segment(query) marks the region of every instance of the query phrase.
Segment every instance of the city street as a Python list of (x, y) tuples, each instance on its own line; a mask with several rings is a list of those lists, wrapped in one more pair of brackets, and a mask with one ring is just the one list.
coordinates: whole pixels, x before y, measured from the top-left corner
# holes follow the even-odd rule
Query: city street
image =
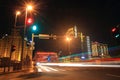
[(0, 74), (0, 80), (4, 80), (2, 79), (7, 80), (120, 80), (120, 68), (114, 68), (110, 67), (112, 68), (105, 67), (107, 68), (103, 67), (57, 67), (43, 66), (42, 68), (41, 66), (41, 71), (39, 72), (30, 72), (34, 70), (26, 71), (21, 71), (9, 73)]
[(0, 0), (1, 17), (0, 42), (0, 80), (120, 80), (120, 9), (120, 0), (11, 0)]

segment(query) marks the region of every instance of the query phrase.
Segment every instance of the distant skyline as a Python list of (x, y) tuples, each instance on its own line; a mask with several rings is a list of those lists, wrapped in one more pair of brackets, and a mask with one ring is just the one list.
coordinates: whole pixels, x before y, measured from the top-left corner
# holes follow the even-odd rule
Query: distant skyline
[[(38, 21), (36, 21), (40, 24), (41, 32), (39, 33), (51, 33), (61, 35), (63, 35), (67, 29), (76, 25), (78, 27), (79, 31), (83, 32), (86, 35), (90, 36), (92, 41), (98, 41), (98, 42), (107, 44), (110, 46), (118, 45), (117, 44), (116, 40), (113, 39), (111, 33), (111, 28), (120, 24), (120, 10), (119, 12), (120, 6), (120, 1), (116, 0), (77, 0), (38, 0), (32, 0), (34, 1), (42, 3), (43, 4), (38, 7), (41, 8), (37, 11), (40, 13), (35, 16), (36, 17)], [(6, 33), (10, 33), (11, 28), (13, 25), (14, 24), (15, 10), (20, 7), (22, 3), (21, 4), (21, 0), (17, 0), (7, 1), (1, 0), (0, 3), (0, 7), (1, 11), (0, 15), (1, 19), (0, 23), (1, 25), (0, 30), (0, 34), (1, 36)], [(22, 2), (25, 1), (25, 0), (22, 1)], [(22, 17), (24, 16), (23, 14)]]

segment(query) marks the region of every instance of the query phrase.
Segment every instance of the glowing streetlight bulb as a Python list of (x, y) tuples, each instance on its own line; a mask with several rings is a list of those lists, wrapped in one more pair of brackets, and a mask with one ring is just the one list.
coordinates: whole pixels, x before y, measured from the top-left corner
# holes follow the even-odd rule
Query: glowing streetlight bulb
[(67, 38), (66, 36), (66, 40), (69, 41), (72, 39), (68, 37)]
[(21, 12), (20, 11), (16, 11), (15, 17), (15, 21), (14, 25), (16, 28), (17, 16), (21, 14)]
[(21, 13), (22, 12), (18, 11), (17, 10), (16, 15), (20, 15)]
[(26, 9), (28, 10), (32, 10), (34, 8), (30, 5), (29, 6), (28, 4)]

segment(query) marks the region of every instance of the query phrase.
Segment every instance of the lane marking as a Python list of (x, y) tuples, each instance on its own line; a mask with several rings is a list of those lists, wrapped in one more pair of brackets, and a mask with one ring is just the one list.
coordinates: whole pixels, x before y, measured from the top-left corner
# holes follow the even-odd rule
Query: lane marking
[(54, 71), (58, 71), (59, 70), (49, 67), (45, 67), (47, 68)]
[(106, 75), (115, 77), (119, 77), (120, 79), (120, 76), (119, 75), (107, 74)]
[(57, 71), (59, 70), (46, 66), (39, 66), (38, 68), (37, 66), (38, 72), (49, 72), (53, 71)]

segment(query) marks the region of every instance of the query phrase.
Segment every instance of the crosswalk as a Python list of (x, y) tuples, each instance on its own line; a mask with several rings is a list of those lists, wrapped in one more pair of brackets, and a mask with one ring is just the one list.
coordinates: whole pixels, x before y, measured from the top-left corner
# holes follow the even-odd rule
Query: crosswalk
[(56, 68), (45, 66), (37, 66), (35, 69), (35, 71), (40, 72), (56, 72), (63, 71), (67, 71), (63, 69)]

